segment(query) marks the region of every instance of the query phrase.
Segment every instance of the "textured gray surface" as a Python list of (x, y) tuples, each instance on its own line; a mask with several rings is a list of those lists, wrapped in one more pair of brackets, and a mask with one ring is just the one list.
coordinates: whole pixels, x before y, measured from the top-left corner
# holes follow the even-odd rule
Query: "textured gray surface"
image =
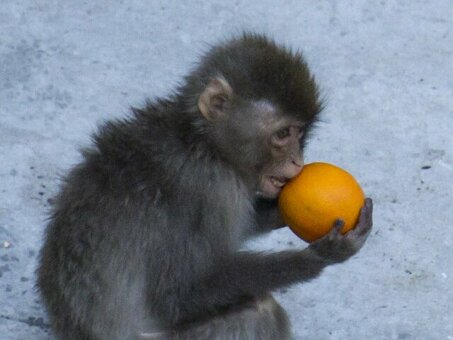
[[(278, 299), (290, 313), (296, 339), (453, 339), (453, 194), (453, 26), (451, 1), (283, 1), (278, 3), (270, 0), (252, 1), (109, 1), (3, 0), (0, 7), (0, 338), (10, 340), (26, 339), (49, 340), (45, 316), (34, 289), (34, 272), (47, 210), (58, 185), (58, 177), (80, 158), (76, 149), (86, 144), (97, 123), (107, 118), (126, 114), (130, 105), (140, 105), (145, 98), (167, 94), (207, 45), (247, 28), (267, 33), (283, 43), (302, 49), (320, 84), (327, 104), (322, 123), (308, 147), (307, 161), (321, 160), (335, 163), (352, 171), (375, 202), (375, 229), (363, 251), (348, 263), (327, 269), (322, 277), (306, 285), (298, 285), (277, 294)], [(306, 246), (286, 229), (251, 243), (252, 247), (274, 249)]]

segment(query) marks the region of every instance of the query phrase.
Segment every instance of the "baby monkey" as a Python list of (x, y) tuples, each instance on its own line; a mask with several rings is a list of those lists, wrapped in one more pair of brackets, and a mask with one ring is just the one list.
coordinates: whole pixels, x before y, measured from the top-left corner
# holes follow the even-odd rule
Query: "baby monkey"
[(340, 232), (343, 223), (337, 221), (328, 235), (302, 249), (266, 253), (241, 250), (245, 239), (284, 226), (275, 200), (287, 181), (299, 173), (303, 165), (303, 148), (322, 108), (315, 81), (300, 53), (294, 53), (262, 35), (246, 33), (216, 46), (206, 53), (173, 95), (147, 103), (146, 107), (133, 109), (129, 118), (105, 123), (93, 137), (93, 145), (83, 151), (83, 161), (69, 172), (55, 201), (40, 257), (37, 282), (56, 337), (64, 340), (185, 339), (291, 339), (291, 331), (286, 313), (270, 294), (273, 290), (314, 279), (326, 266), (345, 261), (360, 249), (369, 235), (372, 224), (372, 201), (365, 200), (356, 228), (343, 236)]

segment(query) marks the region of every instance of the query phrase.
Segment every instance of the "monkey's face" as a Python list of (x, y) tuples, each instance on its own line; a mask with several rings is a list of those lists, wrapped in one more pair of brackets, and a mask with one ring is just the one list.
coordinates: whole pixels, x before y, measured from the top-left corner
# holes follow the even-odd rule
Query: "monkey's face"
[(268, 198), (276, 198), (287, 181), (296, 176), (301, 170), (304, 163), (302, 148), (306, 124), (296, 118), (284, 113), (269, 101), (261, 100), (242, 103), (228, 113), (226, 117), (217, 127), (217, 135), (216, 142), (222, 147), (223, 153), (235, 167), (249, 179), (258, 195)]
[(268, 198), (276, 198), (287, 181), (296, 176), (301, 170), (304, 164), (301, 146), (301, 141), (304, 131), (303, 125), (288, 119), (281, 119), (277, 128), (273, 127), (272, 132), (268, 137), (269, 158), (267, 163), (263, 168), (260, 174), (258, 187), (258, 191), (261, 196)]
[(238, 105), (233, 105), (231, 110), (227, 112), (224, 119), (216, 124), (216, 141), (231, 164), (253, 182), (254, 189), (260, 196), (268, 198), (276, 198), (287, 181), (297, 175), (303, 167), (302, 140), (305, 130), (304, 123), (284, 113), (269, 101), (265, 100), (254, 101), (242, 102)]
[(199, 97), (198, 106), (201, 113), (207, 120), (212, 143), (217, 146), (225, 160), (250, 183), (251, 187), (261, 196), (268, 198), (276, 198), (287, 181), (297, 175), (301, 170), (303, 165), (302, 148), (305, 133), (310, 125), (310, 121), (303, 121), (304, 117), (310, 117), (314, 115), (298, 115), (286, 113), (282, 107), (267, 99), (244, 98), (236, 95), (230, 85), (225, 79), (220, 77), (212, 79)]

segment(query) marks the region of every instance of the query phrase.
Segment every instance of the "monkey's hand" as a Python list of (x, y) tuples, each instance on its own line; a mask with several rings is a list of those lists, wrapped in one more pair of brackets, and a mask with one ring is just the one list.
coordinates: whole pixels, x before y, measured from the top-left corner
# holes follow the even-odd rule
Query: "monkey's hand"
[(358, 222), (355, 228), (343, 235), (341, 231), (345, 223), (341, 220), (335, 221), (332, 230), (326, 235), (320, 239), (312, 243), (309, 248), (329, 264), (340, 263), (346, 260), (355, 254), (361, 249), (370, 233), (372, 226), (372, 216), (373, 204), (371, 199), (367, 198), (364, 205), (361, 210)]

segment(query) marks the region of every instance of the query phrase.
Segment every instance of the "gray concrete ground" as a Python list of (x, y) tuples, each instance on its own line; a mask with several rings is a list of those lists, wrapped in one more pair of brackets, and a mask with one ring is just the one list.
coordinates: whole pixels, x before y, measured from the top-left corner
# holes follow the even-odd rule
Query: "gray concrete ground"
[[(130, 105), (141, 105), (146, 97), (164, 95), (171, 90), (208, 44), (246, 29), (267, 33), (279, 41), (303, 51), (321, 86), (326, 105), (322, 122), (308, 147), (307, 161), (321, 160), (335, 163), (351, 171), (375, 202), (375, 229), (362, 252), (347, 263), (330, 268), (318, 280), (277, 292), (277, 298), (290, 313), (296, 339), (453, 339), (453, 193), (453, 4), (450, 0), (422, 1), (326, 1), (219, 1), (112, 1), (2, 0), (0, 7), (0, 339), (51, 339), (46, 324), (46, 317), (34, 289), (35, 268), (47, 211), (57, 190), (59, 176), (79, 159), (78, 148), (88, 143), (90, 134), (101, 120), (126, 114)], [(250, 246), (262, 249), (298, 248), (306, 246), (287, 229), (252, 242)]]

